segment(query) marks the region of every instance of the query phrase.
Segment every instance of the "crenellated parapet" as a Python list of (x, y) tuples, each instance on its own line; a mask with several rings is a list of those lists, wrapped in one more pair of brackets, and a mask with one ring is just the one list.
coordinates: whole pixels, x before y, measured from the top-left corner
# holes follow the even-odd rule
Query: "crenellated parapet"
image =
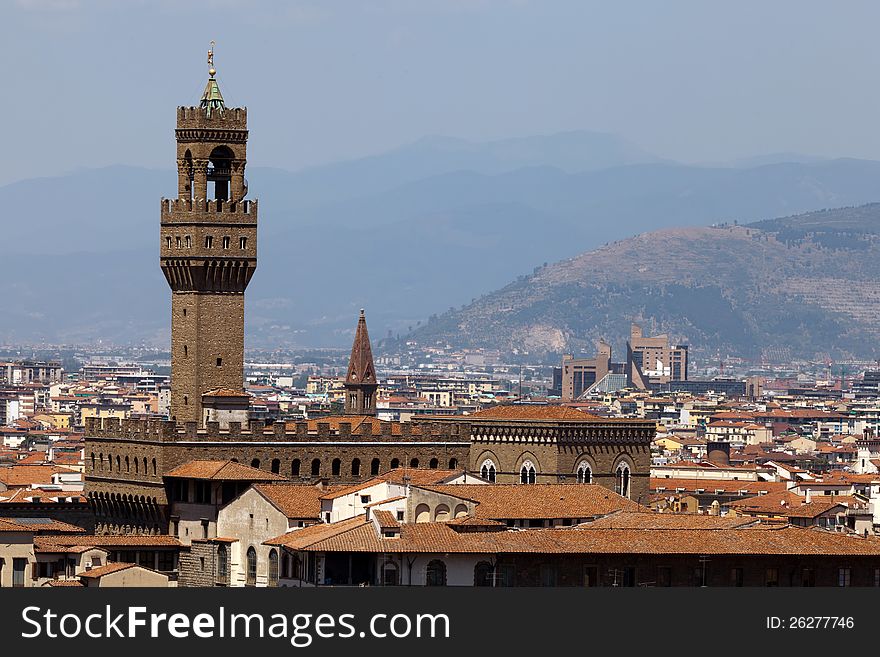
[(311, 429), (308, 422), (266, 424), (263, 420), (252, 420), (246, 424), (231, 421), (228, 428), (221, 429), (218, 422), (207, 422), (203, 428), (195, 422), (180, 424), (167, 420), (134, 418), (130, 419), (108, 418), (88, 418), (86, 424), (86, 439), (144, 442), (207, 442), (242, 443), (254, 442), (303, 443), (325, 442), (329, 444), (359, 442), (382, 443), (406, 442), (421, 443), (468, 441), (467, 436), (462, 437), (458, 425), (442, 425), (416, 428), (408, 423), (381, 423), (376, 430), (372, 423), (362, 423), (357, 431), (352, 431), (352, 423), (341, 422), (334, 428), (330, 422), (319, 422)]
[(177, 132), (185, 130), (200, 130), (233, 131), (238, 132), (247, 130), (247, 108), (225, 108), (221, 111), (207, 113), (204, 108), (180, 106), (177, 110)]
[(211, 223), (231, 221), (236, 222), (242, 220), (234, 218), (238, 215), (245, 215), (249, 223), (256, 223), (258, 204), (257, 200), (248, 200), (234, 201), (218, 199), (172, 199), (162, 198), (160, 203), (161, 223)]

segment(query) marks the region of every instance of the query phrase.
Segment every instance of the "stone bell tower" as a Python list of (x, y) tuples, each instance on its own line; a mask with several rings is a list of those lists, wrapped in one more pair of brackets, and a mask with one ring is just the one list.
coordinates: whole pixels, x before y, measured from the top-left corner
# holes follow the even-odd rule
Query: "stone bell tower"
[(171, 418), (177, 422), (203, 422), (202, 395), (208, 392), (242, 393), (243, 387), (244, 329), (244, 293), (257, 265), (257, 201), (245, 199), (248, 185), (244, 177), (248, 134), (246, 108), (226, 108), (215, 74), (212, 43), (208, 56), (209, 76), (199, 107), (178, 107), (175, 135), (177, 144), (178, 199), (162, 199), (160, 260), (162, 269), (172, 292), (172, 363)]

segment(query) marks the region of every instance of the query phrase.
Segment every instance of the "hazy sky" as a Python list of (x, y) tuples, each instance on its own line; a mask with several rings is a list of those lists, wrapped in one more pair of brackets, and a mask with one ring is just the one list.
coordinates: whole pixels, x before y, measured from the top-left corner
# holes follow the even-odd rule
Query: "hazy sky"
[(252, 133), (249, 164), (292, 169), (382, 151), (428, 135), (450, 135), (479, 140), (580, 129), (616, 132), (661, 156), (687, 161), (714, 161), (778, 151), (880, 159), (880, 39), (880, 3), (791, 0), (684, 1), (490, 0), (257, 1), (233, 0), (0, 0), (3, 150), (0, 182), (110, 164), (173, 168), (174, 107), (197, 102), (206, 80), (205, 51), (215, 38), (218, 78), (228, 104), (247, 105)]

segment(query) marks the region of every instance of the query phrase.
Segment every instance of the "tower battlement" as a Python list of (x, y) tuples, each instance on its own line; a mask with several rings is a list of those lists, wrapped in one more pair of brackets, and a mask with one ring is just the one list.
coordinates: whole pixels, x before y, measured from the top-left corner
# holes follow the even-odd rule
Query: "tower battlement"
[(215, 442), (234, 443), (238, 442), (329, 443), (367, 442), (372, 443), (397, 442), (445, 442), (469, 439), (461, 437), (460, 428), (457, 424), (443, 424), (423, 426), (415, 426), (409, 423), (380, 423), (362, 422), (354, 432), (352, 422), (332, 423), (319, 421), (315, 422), (276, 423), (268, 425), (263, 420), (252, 420), (245, 424), (231, 421), (228, 429), (221, 429), (218, 422), (208, 422), (201, 428), (197, 422), (187, 422), (182, 425), (168, 420), (133, 418), (129, 419), (109, 418), (88, 418), (86, 422), (86, 434), (89, 441), (104, 440), (151, 443), (158, 442), (176, 443), (181, 442)]
[[(177, 215), (207, 215), (202, 220), (211, 222), (224, 221), (226, 216), (234, 216), (247, 215), (252, 222), (256, 222), (258, 205), (257, 200), (249, 200), (233, 201), (221, 199), (172, 199), (162, 198), (160, 207), (162, 223), (173, 222)], [(185, 221), (190, 222), (198, 219), (187, 217)], [(215, 215), (225, 215), (219, 218)]]
[(188, 106), (179, 106), (177, 110), (177, 130), (191, 129), (234, 130), (247, 130), (247, 108), (227, 108), (209, 113), (202, 107)]

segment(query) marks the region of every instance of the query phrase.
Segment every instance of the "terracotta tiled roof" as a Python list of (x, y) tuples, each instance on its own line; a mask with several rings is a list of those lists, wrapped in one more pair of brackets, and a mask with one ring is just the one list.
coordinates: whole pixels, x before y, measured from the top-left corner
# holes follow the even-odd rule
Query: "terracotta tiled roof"
[(373, 513), (377, 523), (381, 529), (392, 529), (399, 528), (400, 524), (392, 513), (386, 510), (375, 510)]
[(729, 507), (745, 513), (762, 513), (786, 516), (790, 510), (805, 503), (805, 497), (787, 490), (783, 490), (730, 502)]
[(586, 421), (592, 419), (597, 419), (598, 416), (565, 406), (553, 405), (507, 404), (492, 407), (474, 413), (466, 417), (480, 419), (523, 420), (548, 420), (552, 421), (563, 420), (569, 420)]
[(584, 519), (601, 516), (621, 510), (647, 510), (636, 502), (621, 496), (606, 488), (595, 484), (537, 484), (533, 485), (511, 484), (451, 484), (447, 485), (426, 485), (421, 488), (477, 502), (475, 514), (478, 518), (501, 519), (533, 519), (562, 518)]
[(265, 541), (266, 545), (282, 545), (297, 550), (325, 539), (338, 533), (346, 531), (351, 528), (358, 527), (366, 523), (365, 516), (356, 516), (356, 517), (330, 524), (322, 523), (291, 531), (278, 537)]
[(276, 484), (255, 484), (253, 488), (262, 495), (274, 506), (289, 518), (320, 519), (321, 513), (321, 498), (328, 491), (317, 486), (288, 483), (278, 483)]
[(360, 483), (333, 490), (324, 494), (323, 499), (333, 499), (345, 496), (384, 482), (401, 485), (405, 483), (404, 479), (408, 478), (409, 485), (424, 485), (439, 484), (464, 473), (459, 470), (445, 470), (425, 468), (397, 468), (386, 472)]
[(76, 545), (93, 546), (108, 548), (133, 547), (156, 548), (177, 548), (182, 545), (175, 537), (164, 535), (123, 535), (65, 535), (41, 537), (35, 538), (35, 543), (54, 544), (64, 546)]
[(47, 585), (51, 587), (76, 587), (80, 588), (84, 586), (80, 581), (76, 580), (50, 580)]
[(201, 396), (220, 397), (250, 397), (246, 392), (233, 390), (228, 388), (216, 388), (206, 392)]
[(40, 484), (52, 484), (52, 475), (61, 473), (68, 474), (76, 474), (76, 471), (65, 467), (61, 467), (53, 465), (16, 465), (0, 467), (0, 482), (8, 487), (15, 487), (30, 486)]
[(585, 528), (512, 530), (488, 532), (459, 532), (447, 523), (403, 524), (399, 538), (392, 541), (379, 537), (373, 525), (360, 517), (338, 523), (316, 527), (316, 531), (306, 534), (311, 528), (295, 531), (265, 543), (275, 545), (285, 545), (294, 550), (325, 552), (492, 554), (670, 554), (705, 555), (845, 555), (880, 556), (880, 539), (855, 537), (834, 532), (790, 527), (759, 529), (593, 529)]
[(61, 545), (48, 541), (35, 540), (34, 545), (34, 552), (48, 554), (80, 554), (88, 551), (97, 549), (107, 551), (92, 545)]
[(697, 479), (691, 478), (672, 478), (650, 477), (650, 491), (655, 492), (675, 493), (680, 489), (684, 492), (692, 493), (701, 490), (707, 493), (714, 493), (721, 490), (723, 494), (732, 495), (742, 493), (746, 495), (758, 495), (786, 489), (786, 482), (745, 481), (712, 479), (704, 478)]
[(0, 521), (4, 521), (23, 525), (36, 532), (66, 534), (85, 534), (86, 530), (81, 527), (60, 521), (47, 518), (25, 518), (3, 517)]
[(245, 465), (231, 461), (194, 460), (177, 467), (164, 475), (166, 477), (198, 479), (225, 481), (282, 481), (285, 479), (279, 475), (261, 470)]
[(79, 576), (80, 578), (91, 579), (95, 579), (113, 573), (129, 569), (137, 566), (137, 564), (131, 563), (112, 563), (83, 572)]
[(10, 521), (0, 520), (0, 532), (33, 532), (34, 530), (22, 525), (20, 525)]
[(757, 519), (741, 517), (667, 513), (633, 512), (624, 511), (606, 516), (578, 526), (585, 529), (651, 529), (678, 530), (707, 529), (726, 530), (744, 527), (756, 523)]

